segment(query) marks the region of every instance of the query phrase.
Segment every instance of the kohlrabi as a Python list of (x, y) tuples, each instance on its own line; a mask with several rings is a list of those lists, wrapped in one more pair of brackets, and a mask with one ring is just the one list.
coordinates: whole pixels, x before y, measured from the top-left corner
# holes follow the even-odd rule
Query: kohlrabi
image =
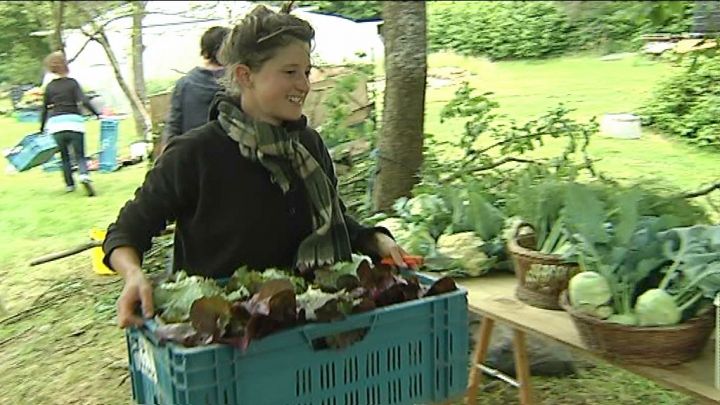
[(720, 253), (717, 249), (716, 242), (720, 233), (720, 226), (696, 225), (691, 227), (675, 228), (659, 234), (660, 239), (663, 243), (663, 253), (666, 258), (672, 261), (658, 287), (648, 290), (639, 296), (635, 305), (635, 311), (640, 325), (645, 326), (675, 325), (682, 320), (684, 312), (703, 299), (712, 299), (720, 290)]
[(590, 305), (597, 307), (607, 304), (610, 300), (612, 296), (608, 282), (603, 276), (598, 273), (591, 271), (586, 271), (577, 274), (570, 279), (569, 286), (569, 296), (570, 302), (573, 306), (586, 305)]
[(681, 319), (682, 311), (673, 298), (669, 293), (662, 289), (657, 288), (648, 290), (638, 297), (635, 306), (635, 310), (640, 326), (656, 326), (677, 324)]

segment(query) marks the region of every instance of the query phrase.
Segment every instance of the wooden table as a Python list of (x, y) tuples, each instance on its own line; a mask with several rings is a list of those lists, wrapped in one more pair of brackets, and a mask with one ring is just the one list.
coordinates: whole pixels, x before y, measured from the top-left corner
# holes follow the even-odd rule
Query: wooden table
[[(583, 353), (592, 354), (584, 345), (569, 315), (563, 311), (547, 310), (533, 307), (525, 304), (515, 298), (515, 277), (509, 274), (492, 274), (481, 278), (460, 282), (461, 286), (467, 289), (469, 310), (483, 316), (483, 321), (480, 327), (473, 356), (474, 362), (470, 374), (470, 381), (466, 399), (469, 404), (474, 403), (481, 374), (477, 366), (484, 361), (494, 322), (504, 323), (513, 329), (517, 381), (519, 386), (521, 404), (528, 405), (533, 404), (533, 400), (524, 334), (529, 333), (564, 344)], [(702, 401), (716, 404), (720, 403), (720, 391), (714, 387), (714, 360), (713, 341), (711, 340), (699, 359), (676, 366), (665, 368), (631, 365), (605, 359), (604, 360), (668, 387), (691, 395)]]

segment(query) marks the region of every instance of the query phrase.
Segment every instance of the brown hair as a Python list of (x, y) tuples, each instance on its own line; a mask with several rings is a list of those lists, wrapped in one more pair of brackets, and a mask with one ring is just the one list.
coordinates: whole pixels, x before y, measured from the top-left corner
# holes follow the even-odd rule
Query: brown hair
[(66, 59), (64, 53), (61, 51), (54, 51), (45, 57), (44, 64), (49, 72), (56, 74), (65, 74), (69, 71)]
[(279, 14), (261, 5), (255, 8), (234, 27), (231, 33), (227, 35), (218, 54), (218, 60), (226, 67), (224, 83), (228, 93), (232, 96), (240, 95), (235, 76), (236, 67), (242, 64), (246, 65), (253, 71), (259, 70), (263, 64), (273, 57), (279, 49), (295, 41), (300, 41), (311, 46), (316, 32), (308, 22), (287, 13), (288, 9), (284, 8)]
[(210, 28), (202, 35), (200, 43), (201, 47), (201, 55), (210, 62), (218, 65), (220, 64), (217, 58), (217, 54), (222, 44), (224, 39), (230, 31), (228, 28), (218, 26), (214, 26)]

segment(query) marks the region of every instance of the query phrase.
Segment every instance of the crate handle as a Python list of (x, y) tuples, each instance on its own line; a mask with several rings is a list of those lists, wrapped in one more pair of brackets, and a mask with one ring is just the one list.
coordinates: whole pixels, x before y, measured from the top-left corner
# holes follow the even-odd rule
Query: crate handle
[(340, 322), (336, 322), (312, 324), (310, 328), (303, 328), (302, 333), (308, 345), (312, 350), (316, 351), (328, 349), (326, 342), (327, 337), (328, 339), (343, 333), (354, 332), (364, 332), (358, 340), (351, 343), (351, 345), (360, 341), (366, 337), (374, 328), (377, 318), (376, 314), (369, 314), (365, 315), (356, 315), (357, 319), (347, 318)]

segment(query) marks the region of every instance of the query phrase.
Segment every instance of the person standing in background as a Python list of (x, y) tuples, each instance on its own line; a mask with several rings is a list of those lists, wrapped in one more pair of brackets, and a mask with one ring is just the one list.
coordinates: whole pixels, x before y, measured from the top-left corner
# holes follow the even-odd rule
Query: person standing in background
[(223, 41), (230, 30), (224, 27), (215, 26), (210, 28), (202, 35), (200, 43), (203, 60), (203, 65), (194, 68), (176, 82), (171, 98), (171, 105), (161, 143), (161, 151), (165, 147), (171, 138), (182, 134), (190, 130), (198, 127), (208, 122), (208, 114), (210, 105), (216, 93), (222, 89), (217, 79), (223, 76), (224, 70), (217, 58), (217, 54)]
[(48, 83), (43, 96), (40, 133), (46, 131), (53, 136), (61, 152), (62, 168), (67, 193), (75, 190), (70, 153), (71, 147), (78, 165), (80, 183), (84, 186), (87, 195), (91, 197), (96, 194), (91, 182), (85, 157), (85, 149), (84, 140), (85, 128), (84, 119), (79, 108), (81, 103), (99, 119), (100, 115), (92, 105), (75, 79), (68, 77), (69, 71), (67, 61), (63, 52), (57, 50), (46, 57), (44, 62), (46, 69), (58, 77)]

